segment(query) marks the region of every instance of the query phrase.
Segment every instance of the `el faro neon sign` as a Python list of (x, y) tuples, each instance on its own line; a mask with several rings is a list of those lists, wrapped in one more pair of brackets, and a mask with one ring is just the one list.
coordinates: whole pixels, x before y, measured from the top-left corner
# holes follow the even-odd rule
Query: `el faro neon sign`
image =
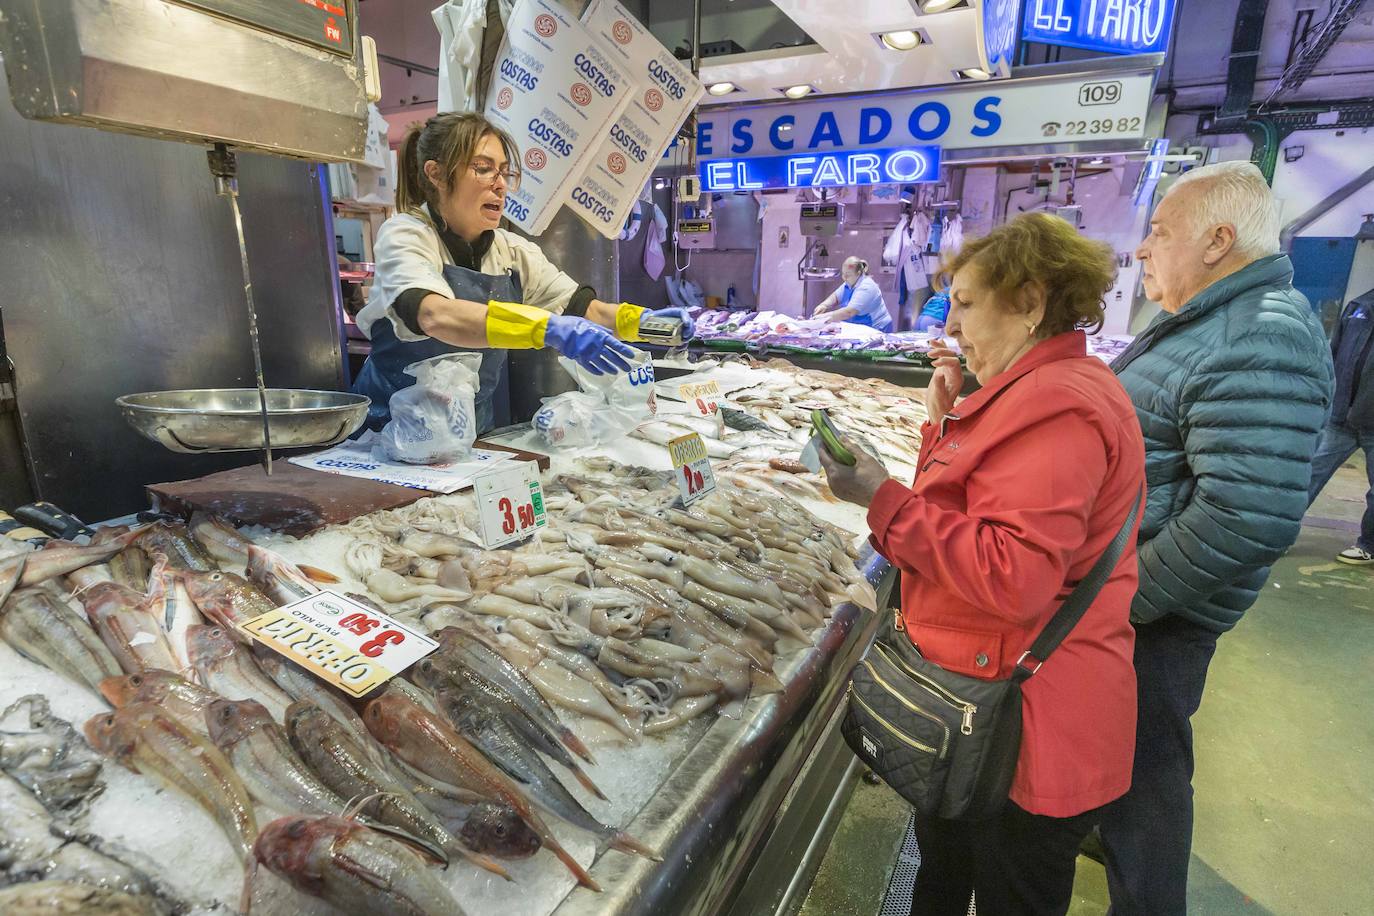
[(744, 191), (765, 189), (932, 182), (938, 180), (940, 163), (940, 146), (922, 145), (848, 152), (820, 153), (711, 160), (700, 164), (700, 174), (704, 190), (710, 192)]

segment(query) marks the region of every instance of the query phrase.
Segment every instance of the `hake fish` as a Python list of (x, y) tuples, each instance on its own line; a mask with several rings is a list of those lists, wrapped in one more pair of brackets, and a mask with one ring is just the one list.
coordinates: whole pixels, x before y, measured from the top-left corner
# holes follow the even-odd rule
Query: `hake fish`
[(96, 584), (81, 594), (80, 599), (95, 630), (125, 673), (156, 669), (176, 671), (180, 666), (147, 597), (114, 582)]
[(399, 841), (380, 834), (351, 819), (335, 816), (311, 818), (283, 817), (266, 825), (253, 848), (254, 859), (305, 893), (324, 899), (344, 913), (360, 916), (463, 916), (463, 910), (418, 854)]
[(597, 836), (601, 842), (615, 849), (659, 861), (659, 857), (648, 847), (633, 837), (599, 821), (567, 790), (536, 752), (523, 742), (498, 714), (483, 707), (474, 696), (442, 688), (435, 695), (440, 710), (451, 725), (510, 776), (525, 785), (535, 801), (570, 823)]
[(362, 743), (328, 713), (308, 702), (297, 701), (288, 708), (286, 730), (291, 746), (328, 787), (344, 799), (369, 799), (358, 810), (376, 821), (394, 826), (432, 843), (449, 854), (465, 857), (480, 867), (509, 878), (507, 871), (492, 859), (467, 848), (391, 773), (372, 759)]
[(175, 673), (155, 669), (128, 675), (109, 677), (100, 682), (99, 691), (112, 706), (119, 708), (135, 703), (145, 703), (155, 706), (190, 729), (208, 737), (208, 729), (205, 718), (205, 709), (222, 696), (204, 687), (191, 683)]
[(282, 814), (296, 813), (326, 815), (342, 814), (348, 804), (305, 766), (292, 748), (285, 732), (264, 706), (252, 700), (231, 700), (219, 699), (207, 705), (205, 715), (210, 739), (231, 762), (254, 799)]
[(389, 691), (368, 703), (364, 711), (364, 719), (373, 735), (407, 764), (441, 782), (474, 792), (486, 798), (510, 805), (528, 826), (538, 834), (544, 846), (556, 855), (583, 886), (599, 891), (600, 887), (577, 861), (558, 842), (516, 783), (492, 764), (475, 748), (445, 722), (396, 692)]
[(95, 716), (86, 723), (84, 731), (90, 745), (103, 755), (112, 758), (132, 771), (151, 773), (194, 800), (215, 818), (241, 858), (248, 859), (257, 833), (255, 814), (247, 790), (227, 759), (208, 739), (194, 732), (154, 706), (146, 703), (133, 703), (112, 713)]
[(88, 623), (74, 608), (45, 589), (25, 588), (13, 592), (0, 608), (0, 637), (22, 655), (75, 682), (85, 684), (95, 692), (103, 679), (121, 674), (120, 664)]
[(284, 721), (285, 712), (291, 701), (259, 667), (247, 647), (236, 641), (228, 630), (218, 626), (198, 625), (188, 629), (187, 640), (191, 663), (202, 683), (223, 697), (233, 700), (254, 700), (262, 704), (278, 723)]
[(224, 628), (241, 641), (248, 642), (248, 638), (239, 632), (238, 625), (276, 608), (277, 604), (259, 589), (237, 574), (223, 571), (198, 572), (194, 571), (182, 571), (178, 577), (195, 605), (206, 619)]

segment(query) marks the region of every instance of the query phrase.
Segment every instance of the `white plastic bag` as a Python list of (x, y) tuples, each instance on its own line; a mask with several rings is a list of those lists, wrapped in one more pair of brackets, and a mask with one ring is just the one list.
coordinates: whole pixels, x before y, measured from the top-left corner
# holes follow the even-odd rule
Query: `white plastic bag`
[(547, 446), (559, 448), (576, 448), (598, 444), (607, 433), (606, 425), (598, 419), (598, 415), (608, 409), (603, 399), (598, 395), (579, 391), (565, 393), (543, 400), (541, 409), (534, 415), (532, 426)]
[(573, 360), (560, 356), (558, 360), (561, 366), (573, 376), (581, 391), (598, 395), (608, 407), (613, 408), (632, 424), (629, 428), (654, 417), (658, 408), (654, 392), (655, 378), (651, 353), (636, 350), (638, 355), (631, 361), (629, 372), (596, 375)]
[(418, 464), (428, 464), (459, 460), (470, 455), (477, 432), (475, 398), (479, 383), (480, 353), (452, 353), (407, 365), (404, 371), (417, 379), (415, 384), (394, 393), (390, 400), (391, 419), (382, 430), (373, 446), (374, 454), (387, 460)]

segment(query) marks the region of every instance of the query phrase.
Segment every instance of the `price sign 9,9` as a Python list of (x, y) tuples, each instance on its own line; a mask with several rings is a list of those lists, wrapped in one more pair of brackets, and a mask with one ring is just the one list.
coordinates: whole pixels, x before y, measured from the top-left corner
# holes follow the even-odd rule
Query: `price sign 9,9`
[(536, 529), (548, 524), (537, 466), (532, 462), (508, 461), (473, 478), (473, 486), (478, 508), (479, 532), (483, 545), (489, 548), (497, 547), (532, 535)]
[(712, 380), (707, 382), (695, 383), (689, 383), (679, 386), (680, 395), (683, 401), (687, 403), (689, 409), (705, 417), (713, 417), (719, 415), (721, 392), (716, 381)]
[(715, 490), (716, 484), (709, 462), (705, 446), (699, 434), (692, 433), (669, 441), (667, 445), (684, 506), (689, 506)]

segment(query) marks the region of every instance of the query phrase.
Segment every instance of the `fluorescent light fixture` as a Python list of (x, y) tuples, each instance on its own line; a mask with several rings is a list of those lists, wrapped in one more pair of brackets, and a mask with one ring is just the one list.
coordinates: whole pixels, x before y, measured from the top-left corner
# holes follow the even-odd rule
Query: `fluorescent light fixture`
[(801, 84), (788, 87), (784, 89), (780, 90), (787, 98), (795, 100), (800, 99), (815, 92), (815, 88), (808, 84)]
[(921, 35), (913, 30), (901, 30), (881, 33), (877, 36), (880, 43), (887, 49), (898, 51), (904, 51), (911, 50), (919, 46), (923, 40)]
[(710, 95), (717, 96), (723, 96), (731, 93), (737, 91), (738, 87), (733, 83), (728, 81), (724, 81), (711, 84), (707, 90)]
[(957, 7), (967, 5), (966, 0), (924, 0), (920, 4), (920, 9), (923, 14), (933, 14), (948, 11)]

